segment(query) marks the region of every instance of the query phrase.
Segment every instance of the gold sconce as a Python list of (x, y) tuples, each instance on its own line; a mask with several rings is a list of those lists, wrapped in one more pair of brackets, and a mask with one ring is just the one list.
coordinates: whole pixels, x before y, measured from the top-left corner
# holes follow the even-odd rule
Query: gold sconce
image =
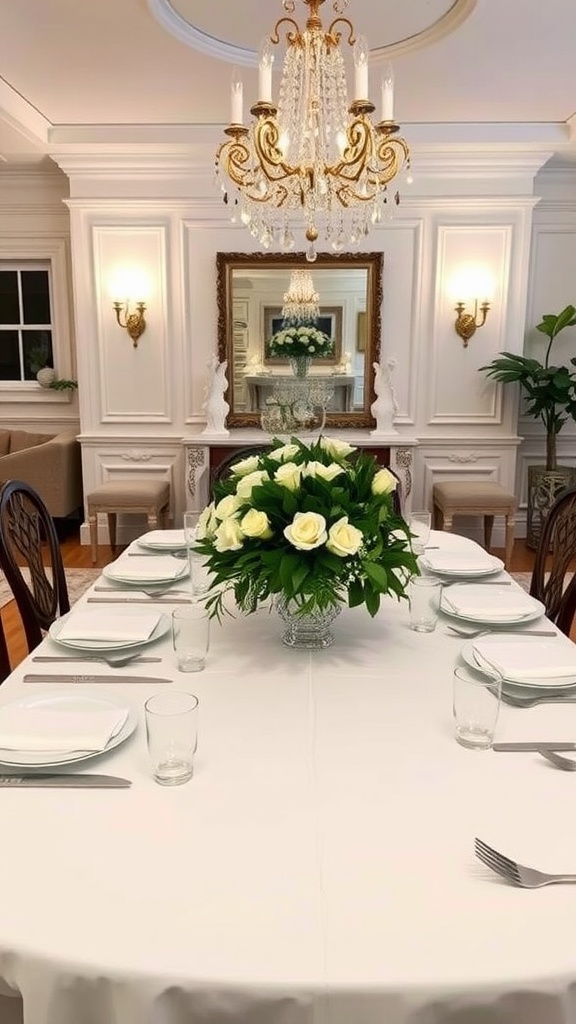
[(133, 343), (133, 347), (137, 347), (139, 339), (146, 329), (146, 321), (144, 315), (146, 308), (145, 302), (136, 302), (136, 312), (130, 313), (129, 299), (124, 302), (116, 301), (113, 302), (118, 324), (127, 331)]
[(484, 301), (479, 305), (477, 298), (474, 302), (474, 314), (464, 312), (466, 307), (465, 302), (458, 302), (455, 308), (457, 315), (455, 323), (455, 328), (456, 332), (462, 340), (464, 347), (467, 347), (469, 341), (473, 336), (475, 332), (485, 324), (490, 305), (488, 301)]

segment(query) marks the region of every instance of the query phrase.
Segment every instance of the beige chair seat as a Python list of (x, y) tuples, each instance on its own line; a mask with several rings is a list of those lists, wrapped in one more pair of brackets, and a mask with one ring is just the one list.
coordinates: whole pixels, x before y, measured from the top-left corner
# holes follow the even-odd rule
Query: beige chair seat
[(166, 528), (167, 524), (170, 493), (168, 482), (159, 481), (124, 481), (111, 482), (103, 484), (87, 495), (87, 506), (92, 555), (92, 562), (96, 563), (98, 556), (98, 513), (107, 514), (110, 544), (114, 551), (116, 545), (116, 520), (118, 514), (146, 514), (148, 529)]
[(454, 516), (482, 516), (484, 520), (484, 529), (485, 547), (489, 551), (495, 515), (504, 515), (506, 524), (505, 543), (505, 564), (510, 565), (513, 550), (517, 501), (514, 494), (508, 491), (498, 483), (478, 481), (448, 481), (435, 484), (433, 488), (433, 506), (434, 528), (451, 532)]

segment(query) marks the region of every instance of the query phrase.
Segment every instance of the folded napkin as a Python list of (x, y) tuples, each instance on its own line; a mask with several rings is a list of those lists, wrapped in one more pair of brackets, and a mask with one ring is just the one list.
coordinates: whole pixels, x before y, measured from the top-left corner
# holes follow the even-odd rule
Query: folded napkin
[(488, 666), (507, 679), (518, 681), (551, 678), (573, 677), (576, 683), (576, 645), (569, 641), (562, 641), (561, 636), (547, 641), (534, 638), (520, 637), (499, 640), (491, 638), (478, 639), (473, 645), (474, 655), (478, 657), (479, 663)]
[(140, 559), (137, 555), (133, 557), (123, 557), (106, 567), (105, 576), (123, 581), (141, 581), (152, 582), (156, 580), (169, 580), (179, 578), (187, 574), (188, 568), (186, 562), (166, 555), (159, 555), (155, 557), (144, 555)]
[(103, 751), (111, 739), (123, 726), (128, 716), (128, 708), (115, 708), (72, 711), (59, 708), (40, 708), (7, 706), (0, 708), (0, 748), (23, 751), (69, 752), (76, 751)]
[(535, 610), (534, 600), (521, 591), (516, 591), (509, 587), (499, 588), (495, 586), (484, 587), (480, 584), (472, 585), (458, 584), (444, 590), (442, 601), (442, 608), (447, 611), (473, 618), (486, 618), (492, 621), (512, 621), (527, 616)]
[(138, 542), (145, 546), (164, 547), (168, 549), (185, 546), (185, 538), (183, 529), (175, 529), (173, 530), (158, 530), (150, 531), (141, 537)]
[(436, 551), (431, 551), (421, 558), (422, 564), (434, 572), (445, 573), (475, 573), (488, 572), (497, 568), (503, 568), (504, 562), (480, 550)]
[(67, 641), (88, 641), (115, 642), (119, 641), (134, 642), (143, 641), (148, 639), (160, 621), (161, 613), (153, 610), (141, 609), (117, 609), (113, 612), (104, 608), (73, 611), (60, 628), (57, 639)]

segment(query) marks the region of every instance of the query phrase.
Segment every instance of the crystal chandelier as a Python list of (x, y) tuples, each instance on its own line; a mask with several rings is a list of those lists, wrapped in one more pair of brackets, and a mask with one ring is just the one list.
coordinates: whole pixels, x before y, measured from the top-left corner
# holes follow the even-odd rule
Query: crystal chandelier
[[(393, 117), (393, 78), (389, 69), (381, 83), (381, 120), (374, 124), (369, 116), (376, 109), (368, 97), (368, 44), (363, 36), (356, 37), (352, 22), (341, 15), (349, 0), (332, 0), (336, 17), (324, 32), (318, 10), (326, 0), (301, 0), (309, 11), (303, 32), (293, 17), (282, 17), (260, 48), (259, 99), (251, 108), (252, 122), (244, 126), (242, 81), (233, 75), (231, 124), (224, 130), (229, 139), (221, 144), (216, 156), (217, 173), (222, 172), (224, 199), (266, 249), (274, 242), (286, 251), (294, 247), (293, 223), (298, 228), (303, 218), (308, 261), (316, 259), (316, 243), (320, 235), (336, 252), (359, 243), (382, 218), (386, 204), (399, 203), (399, 193), (389, 194), (388, 187), (404, 167), (409, 168), (409, 149)], [(285, 26), (287, 46), (277, 107), (272, 100), (273, 46), (280, 43), (279, 29)], [(346, 43), (353, 48), (355, 100), (348, 104), (345, 68), (340, 45), (342, 30), (347, 33)], [(296, 0), (283, 0), (283, 9), (291, 14), (295, 11)]]
[(315, 291), (310, 273), (304, 270), (297, 269), (292, 272), (288, 291), (284, 295), (284, 304), (282, 308), (282, 315), (283, 323), (287, 325), (296, 325), (316, 321), (319, 316), (319, 293)]

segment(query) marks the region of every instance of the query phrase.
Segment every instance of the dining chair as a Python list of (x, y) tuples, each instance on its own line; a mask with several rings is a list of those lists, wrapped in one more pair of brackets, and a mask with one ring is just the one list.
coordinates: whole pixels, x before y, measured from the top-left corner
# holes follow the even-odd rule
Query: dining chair
[(70, 606), (62, 557), (54, 523), (43, 501), (35, 490), (23, 481), (9, 480), (0, 487), (0, 565), (14, 596), (22, 621), (29, 650), (35, 648), (42, 640), (43, 634), (58, 617), (70, 610)]
[(229, 475), (232, 466), (236, 463), (246, 458), (253, 456), (258, 456), (269, 450), (269, 446), (259, 445), (253, 445), (237, 448), (222, 459), (215, 468), (211, 476), (211, 498), (213, 495), (213, 486)]
[(10, 675), (11, 668), (5, 633), (2, 619), (0, 615), (0, 684)]
[(576, 487), (565, 490), (555, 501), (544, 522), (538, 546), (529, 594), (544, 603), (547, 617), (565, 634), (569, 636), (576, 609)]

